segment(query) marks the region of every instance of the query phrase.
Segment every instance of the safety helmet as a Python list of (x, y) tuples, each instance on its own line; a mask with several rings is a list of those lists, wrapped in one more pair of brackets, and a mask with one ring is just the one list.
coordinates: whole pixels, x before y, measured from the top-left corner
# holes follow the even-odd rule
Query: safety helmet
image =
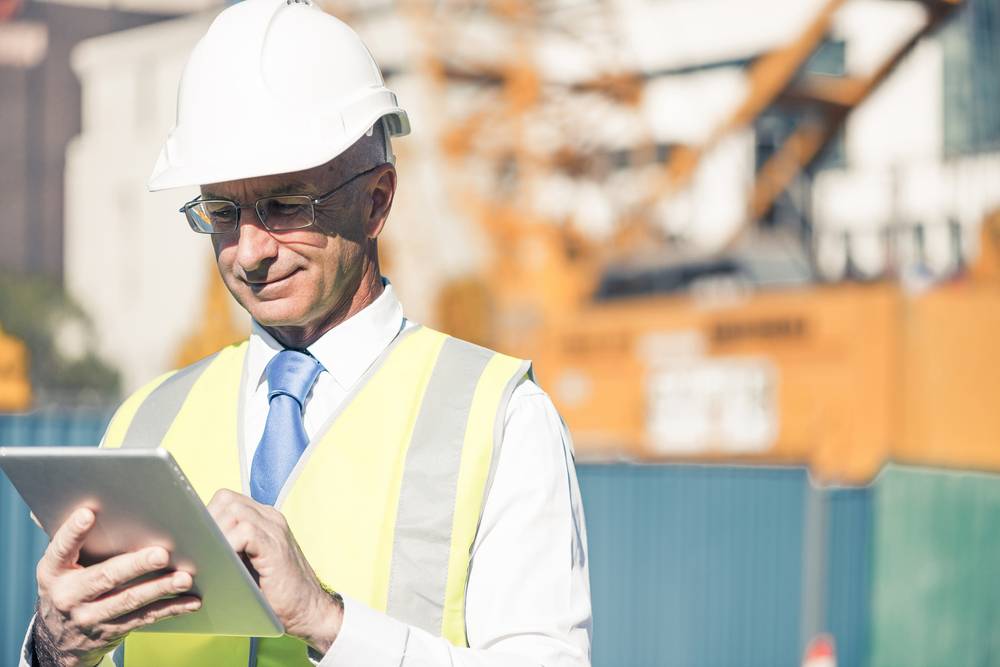
[(222, 11), (195, 47), (181, 77), (178, 94), (176, 124), (167, 137), (147, 186), (152, 191), (304, 170), (328, 162), (348, 148), (381, 119), (390, 137), (409, 134), (409, 120), (394, 94), (385, 87), (382, 75), (367, 47), (350, 27), (305, 0), (246, 0)]

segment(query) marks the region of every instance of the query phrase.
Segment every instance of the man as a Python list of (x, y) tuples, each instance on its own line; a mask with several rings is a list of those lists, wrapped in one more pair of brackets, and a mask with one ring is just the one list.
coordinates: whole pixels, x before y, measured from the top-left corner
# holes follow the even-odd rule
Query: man
[(179, 87), (178, 120), (155, 167), (150, 189), (199, 184), (202, 195), (181, 208), (193, 230), (210, 235), (223, 281), (254, 321), (250, 339), (147, 385), (121, 405), (104, 438), (103, 447), (165, 447), (173, 453), (230, 542), (255, 571), (263, 594), (287, 630), (285, 638), (253, 640), (133, 632), (157, 620), (198, 611), (201, 601), (189, 594), (198, 577), (182, 570), (134, 581), (167, 565), (169, 553), (155, 546), (84, 568), (77, 563), (80, 547), (96, 521), (93, 511), (80, 507), (57, 532), (38, 565), (39, 603), (21, 664), (73, 666), (239, 665), (494, 666), (589, 665), (590, 609), (584, 525), (567, 433), (547, 396), (531, 381), (528, 363), (461, 342), (405, 320), (392, 286), (380, 275), (376, 242), (391, 209), (397, 182), (389, 136), (408, 133), (408, 121), (361, 41), (347, 26), (300, 1), (248, 0), (221, 13), (193, 53)]

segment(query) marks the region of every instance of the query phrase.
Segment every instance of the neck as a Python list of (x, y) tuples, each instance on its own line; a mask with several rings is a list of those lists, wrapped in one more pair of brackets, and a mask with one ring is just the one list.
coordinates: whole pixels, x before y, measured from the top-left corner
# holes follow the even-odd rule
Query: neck
[(382, 293), (384, 288), (377, 262), (367, 267), (355, 289), (348, 292), (343, 300), (328, 315), (318, 322), (304, 326), (284, 326), (270, 327), (262, 325), (264, 329), (286, 348), (303, 350), (308, 347), (329, 331), (358, 313), (377, 299)]

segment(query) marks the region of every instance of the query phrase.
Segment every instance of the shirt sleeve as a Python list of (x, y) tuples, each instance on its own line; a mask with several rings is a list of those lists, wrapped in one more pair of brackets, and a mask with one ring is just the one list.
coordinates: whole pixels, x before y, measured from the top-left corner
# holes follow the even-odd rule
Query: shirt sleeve
[(590, 667), (591, 611), (585, 525), (569, 435), (550, 398), (533, 382), (526, 379), (515, 389), (507, 411), (497, 468), (473, 548), (466, 601), (467, 648), (454, 647), (446, 640), (372, 610), (358, 602), (345, 598), (344, 624), (336, 641), (316, 665), (331, 667)]
[(34, 667), (34, 655), (33, 634), (35, 618), (34, 615), (28, 625), (27, 631), (21, 648), (20, 659), (18, 667)]

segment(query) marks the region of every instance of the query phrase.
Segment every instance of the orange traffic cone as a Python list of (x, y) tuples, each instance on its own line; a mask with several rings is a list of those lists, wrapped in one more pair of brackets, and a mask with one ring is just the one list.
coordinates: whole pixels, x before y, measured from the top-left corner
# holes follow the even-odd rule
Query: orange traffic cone
[(817, 636), (811, 640), (806, 649), (802, 663), (802, 667), (836, 667), (836, 660), (833, 636), (825, 634)]

